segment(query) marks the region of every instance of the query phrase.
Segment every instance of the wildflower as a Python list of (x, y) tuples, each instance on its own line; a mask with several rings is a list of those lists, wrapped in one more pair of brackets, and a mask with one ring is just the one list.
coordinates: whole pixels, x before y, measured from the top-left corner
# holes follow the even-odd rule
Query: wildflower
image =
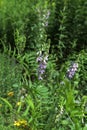
[(22, 126), (27, 126), (27, 121), (25, 120), (21, 120), (20, 123)]
[(37, 63), (38, 62), (42, 61), (42, 57), (40, 55), (37, 59)]
[(48, 20), (50, 15), (50, 11), (48, 10), (44, 16), (43, 14), (45, 21), (44, 19), (45, 23), (44, 21), (44, 26), (47, 27), (48, 25)]
[(73, 75), (74, 77), (76, 70), (77, 72), (78, 67), (78, 63), (73, 63), (70, 67), (67, 72), (67, 76), (69, 79), (73, 78)]
[(20, 122), (19, 121), (15, 121), (14, 123), (14, 127), (15, 126), (19, 127), (20, 126)]
[(14, 124), (14, 126), (20, 127), (20, 126), (24, 127), (27, 126), (27, 121), (25, 120), (18, 120), (20, 121), (15, 121)]
[(38, 71), (38, 79), (41, 80), (43, 79), (43, 75), (45, 72), (45, 71), (47, 64), (48, 56), (46, 56), (48, 55), (44, 56), (43, 51), (42, 53), (40, 50), (39, 55), (36, 60), (39, 64)]
[(21, 104), (21, 102), (17, 102), (16, 106), (20, 106)]
[(14, 92), (11, 91), (10, 93), (9, 91), (7, 95), (11, 97), (12, 96), (14, 95)]

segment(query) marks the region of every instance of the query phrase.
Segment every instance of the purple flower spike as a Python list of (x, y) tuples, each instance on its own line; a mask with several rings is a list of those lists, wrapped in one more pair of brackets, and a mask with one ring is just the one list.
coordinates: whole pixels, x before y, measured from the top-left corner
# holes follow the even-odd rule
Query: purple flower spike
[(43, 79), (43, 75), (44, 75), (47, 64), (48, 56), (44, 56), (41, 52), (41, 50), (39, 54), (38, 52), (39, 55), (36, 60), (38, 63), (39, 64), (38, 69), (38, 79), (41, 80)]
[(44, 74), (45, 70), (40, 70), (40, 73), (43, 74)]
[(70, 79), (72, 79), (76, 72), (78, 68), (78, 63), (73, 63), (67, 71), (67, 77)]
[(39, 65), (39, 68), (44, 69), (46, 69), (46, 64), (42, 63)]

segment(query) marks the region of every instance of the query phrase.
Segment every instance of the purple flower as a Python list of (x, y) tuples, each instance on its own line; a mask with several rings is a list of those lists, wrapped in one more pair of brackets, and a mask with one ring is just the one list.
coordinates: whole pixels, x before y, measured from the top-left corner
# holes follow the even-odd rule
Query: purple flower
[(36, 61), (38, 62), (42, 61), (42, 57), (40, 57), (42, 56), (38, 57)]
[(42, 74), (44, 74), (45, 70), (40, 70), (39, 72)]
[(78, 63), (73, 63), (67, 71), (67, 77), (70, 79), (72, 79), (76, 72), (78, 68)]
[(43, 75), (44, 75), (47, 64), (48, 56), (46, 55), (45, 57), (44, 54), (41, 53), (41, 51), (38, 53), (39, 55), (36, 60), (37, 61), (39, 65), (38, 66), (38, 79), (41, 80), (43, 79)]
[(46, 69), (46, 64), (43, 62), (42, 61), (39, 65), (39, 68), (44, 69)]
[(78, 68), (78, 63), (73, 63), (73, 68)]

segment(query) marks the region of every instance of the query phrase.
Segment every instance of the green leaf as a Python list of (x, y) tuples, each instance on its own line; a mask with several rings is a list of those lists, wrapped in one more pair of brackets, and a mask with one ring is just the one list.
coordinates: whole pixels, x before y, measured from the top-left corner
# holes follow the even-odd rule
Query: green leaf
[(87, 126), (86, 125), (83, 129), (83, 130), (87, 130)]
[(27, 95), (26, 101), (31, 109), (34, 110), (34, 104), (32, 99), (30, 95), (28, 97)]
[(27, 116), (29, 111), (29, 107), (30, 108), (28, 105), (24, 113), (23, 112), (23, 116)]
[(62, 123), (64, 125), (68, 125), (69, 122), (67, 120), (63, 120)]
[(13, 108), (11, 104), (10, 104), (8, 100), (4, 98), (0, 98), (10, 109), (11, 111)]
[(21, 111), (21, 107), (23, 106), (19, 105), (17, 112), (19, 113)]
[(43, 95), (48, 95), (48, 88), (45, 87), (40, 85), (41, 86), (38, 86), (36, 90), (40, 95), (45, 96)]

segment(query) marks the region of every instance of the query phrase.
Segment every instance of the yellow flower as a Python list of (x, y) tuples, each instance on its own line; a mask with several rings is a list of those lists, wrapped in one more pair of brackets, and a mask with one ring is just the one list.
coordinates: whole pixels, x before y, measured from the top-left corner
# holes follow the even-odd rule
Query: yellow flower
[(14, 123), (14, 127), (15, 126), (19, 127), (21, 125), (19, 121), (15, 121)]
[(11, 91), (10, 93), (9, 91), (7, 95), (9, 96), (13, 96), (14, 94), (15, 93)]
[(17, 102), (16, 106), (20, 106), (21, 104), (21, 102)]
[(16, 121), (15, 120), (14, 125), (18, 127), (20, 126), (24, 127), (27, 126), (27, 121), (25, 120), (18, 120), (20, 121)]
[(21, 120), (20, 122), (22, 126), (26, 126), (27, 125), (27, 121), (25, 120)]

